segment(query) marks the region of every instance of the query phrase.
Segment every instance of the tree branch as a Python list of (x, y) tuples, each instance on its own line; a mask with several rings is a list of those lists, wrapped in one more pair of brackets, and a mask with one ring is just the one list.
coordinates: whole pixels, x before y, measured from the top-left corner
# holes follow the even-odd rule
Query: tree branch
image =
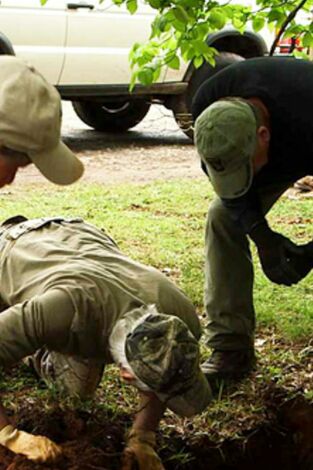
[(299, 10), (304, 6), (307, 1), (308, 0), (302, 0), (299, 4), (295, 9), (291, 11), (283, 23), (271, 47), (269, 54), (271, 56), (273, 55), (278, 44), (288, 25), (295, 17)]

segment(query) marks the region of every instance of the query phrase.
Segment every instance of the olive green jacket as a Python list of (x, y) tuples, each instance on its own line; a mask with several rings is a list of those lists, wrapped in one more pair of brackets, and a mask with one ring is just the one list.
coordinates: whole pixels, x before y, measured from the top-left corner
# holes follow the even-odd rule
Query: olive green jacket
[(52, 350), (68, 354), (103, 359), (104, 363), (111, 361), (108, 344), (108, 338), (116, 321), (132, 309), (149, 304), (156, 304), (159, 312), (180, 317), (188, 326), (196, 338), (200, 338), (200, 324), (194, 308), (190, 301), (169, 279), (152, 267), (145, 266), (132, 260), (120, 252), (114, 241), (104, 232), (78, 219), (68, 220), (55, 218), (31, 220), (6, 228), (0, 237), (0, 294), (3, 303), (9, 306), (0, 315), (0, 365), (5, 366), (11, 364), (45, 346)]

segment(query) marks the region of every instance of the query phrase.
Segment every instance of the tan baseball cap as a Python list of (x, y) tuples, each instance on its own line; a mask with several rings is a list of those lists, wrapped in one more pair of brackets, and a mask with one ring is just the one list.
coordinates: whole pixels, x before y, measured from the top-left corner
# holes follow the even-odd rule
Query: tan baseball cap
[(57, 184), (64, 185), (72, 183), (80, 178), (84, 170), (83, 164), (65, 144), (60, 140), (61, 116), (61, 101), (57, 90), (50, 84), (44, 78), (35, 68), (16, 57), (2, 55), (0, 59), (0, 144), (10, 149), (25, 153), (47, 179)]

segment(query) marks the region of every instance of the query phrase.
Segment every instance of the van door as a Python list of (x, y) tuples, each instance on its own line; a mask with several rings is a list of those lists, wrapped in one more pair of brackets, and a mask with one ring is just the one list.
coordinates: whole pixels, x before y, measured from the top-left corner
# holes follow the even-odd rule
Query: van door
[(58, 84), (64, 60), (65, 42), (67, 21), (65, 4), (65, 0), (48, 0), (44, 6), (41, 5), (40, 0), (1, 0), (0, 7), (0, 32), (4, 34), (12, 44), (16, 55), (21, 57), (27, 60), (31, 63), (45, 76), (47, 80), (53, 84)]
[(135, 42), (144, 42), (150, 35), (150, 26), (154, 16), (152, 9), (142, 3), (137, 12), (133, 16), (127, 11), (125, 5), (120, 6), (114, 5), (111, 0), (104, 0), (101, 4), (93, 0), (69, 0), (67, 4), (69, 17), (68, 22), (68, 34), (66, 44), (67, 48), (64, 68), (61, 79), (61, 85), (106, 84), (128, 84), (131, 74), (128, 57), (130, 49)]

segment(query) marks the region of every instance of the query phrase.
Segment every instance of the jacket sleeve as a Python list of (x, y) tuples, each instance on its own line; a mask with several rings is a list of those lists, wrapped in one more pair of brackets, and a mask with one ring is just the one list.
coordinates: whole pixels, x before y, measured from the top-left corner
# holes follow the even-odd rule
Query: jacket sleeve
[(24, 302), (10, 307), (0, 313), (0, 366), (6, 367), (13, 364), (28, 355), (32, 354), (41, 347), (46, 346), (50, 349), (61, 350), (66, 349), (70, 329), (75, 310), (69, 295), (62, 290), (54, 289)]

